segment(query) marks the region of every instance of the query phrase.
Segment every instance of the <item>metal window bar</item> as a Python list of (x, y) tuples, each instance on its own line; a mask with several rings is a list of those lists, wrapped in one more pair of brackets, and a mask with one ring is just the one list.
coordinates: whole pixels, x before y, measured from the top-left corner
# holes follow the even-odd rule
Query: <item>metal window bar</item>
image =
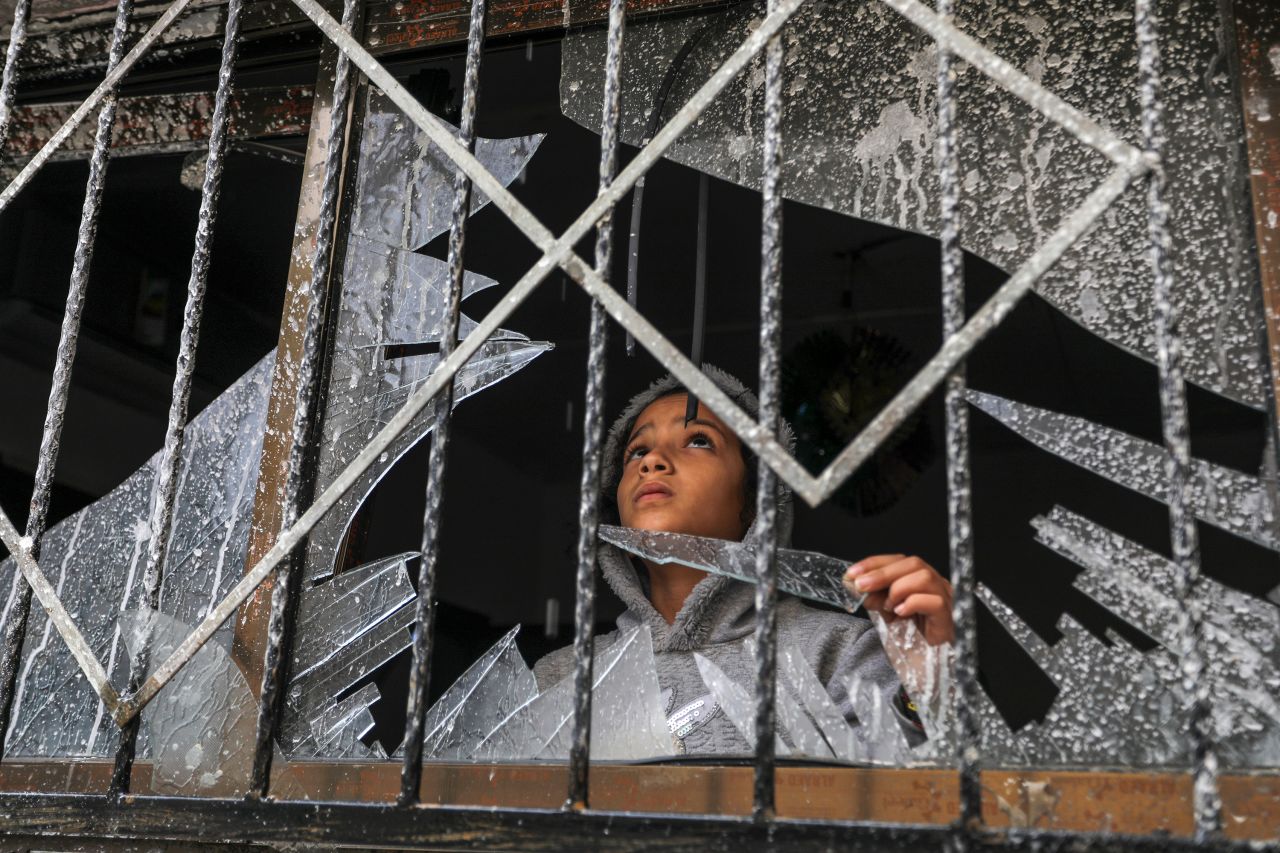
[(1173, 301), (1173, 276), (1163, 160), (1165, 140), (1163, 105), (1160, 98), (1160, 58), (1156, 15), (1151, 0), (1134, 0), (1143, 147), (1151, 169), (1146, 175), (1150, 258), (1154, 281), (1154, 316), (1163, 440), (1168, 454), (1169, 514), (1173, 557), (1179, 573), (1176, 595), (1179, 603), (1181, 645), (1180, 658), (1184, 689), (1191, 690), (1189, 723), (1193, 774), (1193, 810), (1196, 840), (1207, 840), (1221, 833), (1222, 823), (1217, 777), (1217, 761), (1211, 733), (1211, 702), (1200, 645), (1201, 633), (1200, 605), (1193, 596), (1200, 572), (1199, 545), (1195, 521), (1188, 509), (1191, 485), (1190, 434), (1177, 314)]
[[(157, 470), (150, 527), (152, 534), (149, 544), (140, 604), (153, 614), (159, 612), (162, 577), (174, 519), (174, 509), (198, 343), (226, 155), (231, 95), (233, 90), (243, 0), (230, 0), (224, 30), (224, 40), (204, 178), (177, 360), (161, 460)], [(128, 792), (141, 716), (136, 716), (123, 727), (109, 791), (115, 796)], [(153, 622), (146, 622), (130, 669), (130, 688), (135, 690), (143, 678), (150, 659), (149, 651)]]
[[(453, 386), (450, 382), (442, 390), (436, 410), (436, 426), (431, 437), (418, 585), (412, 665), (410, 675), (399, 802), (402, 806), (418, 802), (431, 659), (433, 650), (435, 584), (443, 482), (453, 403)], [(441, 358), (447, 358), (456, 347), (460, 317), (464, 271), (464, 249), (472, 195), (472, 181), (460, 170), (456, 175), (447, 257), (449, 282), (440, 345)], [(469, 152), (474, 152), (474, 129), (479, 93), (479, 79), (485, 36), (486, 0), (472, 0), (470, 14), (464, 75), (463, 97), (458, 142)]]
[[(334, 238), (346, 128), (345, 118), (351, 87), (352, 68), (340, 55), (335, 68), (330, 128), (325, 143), (324, 173), (311, 274), (303, 297), (306, 307), (300, 360), (297, 367), (296, 397), (290, 433), (288, 462), (283, 499), (282, 527), (289, 527), (295, 522), (303, 496), (315, 404), (320, 380), (321, 338), (326, 298), (334, 249)], [(269, 791), (274, 739), (283, 703), (283, 688), (287, 682), (293, 625), (296, 613), (297, 555), (277, 571), (271, 597), (256, 726), (256, 739), (249, 789), (251, 796), (265, 797)], [(348, 32), (353, 28), (358, 8), (358, 0), (344, 0), (342, 27)]]
[[(570, 753), (570, 765), (566, 809), (579, 810), (588, 807), (588, 795), (594, 641), (595, 572), (602, 454), (607, 330), (605, 311), (597, 300), (592, 302), (590, 313), (579, 514), (579, 536), (577, 547), (574, 651), (574, 698)], [(601, 193), (613, 182), (616, 177), (621, 96), (621, 72), (626, 0), (611, 0), (609, 8), (599, 174)], [(607, 284), (612, 265), (613, 205), (609, 206), (596, 224), (595, 274)]]
[[(810, 477), (776, 442), (776, 349), (779, 272), (776, 242), (781, 224), (776, 185), (781, 99), (781, 29), (802, 0), (770, 0), (768, 16), (617, 178), (602, 177), (600, 195), (558, 239), (488, 174), (462, 143), (423, 109), (365, 49), (313, 0), (293, 1), (450, 158), (543, 252), (543, 256), (481, 324), (444, 359), (430, 379), (322, 495), (281, 534), (277, 543), (165, 662), (117, 705), (97, 663), (41, 572), (33, 537), (22, 540), (0, 510), (0, 535), (119, 724), (126, 725), (303, 538), (314, 523), (426, 405), (451, 384), (457, 370), (553, 268), (560, 266), (593, 297), (595, 309), (608, 313), (681, 379), (760, 455), (762, 494), (770, 492), (777, 474), (811, 504), (822, 502), (945, 379), (952, 391), (963, 381), (955, 372), (974, 345), (999, 324), (1031, 286), (1109, 207), (1137, 177), (1146, 175), (1153, 270), (1157, 288), (1157, 329), (1165, 442), (1170, 454), (1171, 527), (1185, 600), (1199, 578), (1194, 527), (1184, 507), (1189, 453), (1176, 321), (1170, 303), (1169, 241), (1160, 156), (1162, 137), (1155, 22), (1149, 0), (1136, 0), (1135, 20), (1142, 85), (1143, 152), (1123, 142), (954, 28), (944, 6), (937, 15), (915, 0), (881, 0), (926, 31), (940, 45), (939, 111), (947, 126), (939, 168), (954, 203), (954, 163), (948, 162), (954, 94), (948, 84), (950, 53), (956, 54), (1113, 161), (1116, 169), (969, 321), (963, 323), (957, 241), (944, 239), (944, 277), (948, 335), (940, 351), (818, 478)], [(762, 356), (760, 421), (752, 422), (611, 288), (600, 268), (590, 269), (570, 248), (588, 229), (605, 221), (617, 202), (743, 67), (763, 50), (767, 61), (764, 249), (762, 255)], [(1, 210), (59, 146), (73, 127), (99, 102), (109, 106), (112, 87), (190, 2), (177, 0), (131, 52), (110, 69), (104, 81), (0, 196)], [(1209, 697), (1196, 695), (1191, 732), (1195, 755), (1197, 841), (1215, 839), (1220, 826), (1213, 747), (1204, 726)], [(757, 733), (772, 734), (771, 559), (761, 558)], [(953, 545), (967, 545), (967, 507), (956, 473), (964, 474), (963, 427), (953, 420), (948, 425)], [(758, 737), (756, 815), (768, 817), (772, 808), (771, 737)], [(1186, 674), (1198, 672), (1197, 616), (1192, 608), (1183, 627)], [(958, 596), (962, 645), (971, 642), (971, 609)], [(582, 696), (589, 681), (578, 677), (579, 709), (574, 731), (587, 731)], [(953, 547), (953, 559), (972, 573), (971, 558), (964, 547)], [(1060, 840), (1078, 844), (1088, 836), (1065, 834)], [(770, 551), (771, 531), (760, 545)]]
[[(953, 586), (953, 622), (957, 626), (955, 672), (958, 700), (956, 710), (961, 832), (958, 845), (966, 849), (968, 834), (981, 828), (980, 724), (975, 711), (978, 698), (974, 567), (972, 535), (968, 406), (964, 396), (966, 381), (964, 366), (960, 366), (948, 377), (945, 388), (945, 429), (950, 575)], [(964, 259), (960, 239), (960, 171), (956, 143), (956, 78), (951, 51), (939, 44), (937, 76), (937, 133), (936, 156), (939, 180), (940, 268), (944, 340), (952, 337), (965, 323)], [(952, 24), (952, 0), (937, 0), (938, 16)]]
[(15, 5), (3, 71), (0, 75), (0, 147), (7, 141), (8, 129), (12, 114), (18, 71), (18, 58), (21, 54), (24, 45), (31, 9), (31, 0), (19, 0)]
[[(782, 141), (783, 42), (781, 32), (774, 34), (766, 44), (763, 116), (761, 275), (759, 350), (759, 428), (771, 437), (777, 434), (781, 408), (780, 373), (783, 214), (781, 189)], [(776, 555), (777, 543), (777, 475), (762, 456), (758, 463), (756, 518), (756, 624), (754, 633), (756, 658), (755, 761), (753, 792), (753, 817), (758, 821), (768, 821), (776, 815), (775, 777), (776, 625), (777, 585)], [(777, 0), (769, 0), (768, 12), (777, 13)]]

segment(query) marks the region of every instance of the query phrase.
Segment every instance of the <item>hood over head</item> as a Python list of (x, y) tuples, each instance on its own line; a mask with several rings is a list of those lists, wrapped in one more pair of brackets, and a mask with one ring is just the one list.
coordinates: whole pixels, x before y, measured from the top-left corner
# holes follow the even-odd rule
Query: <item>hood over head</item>
[[(655, 651), (691, 649), (744, 637), (754, 628), (754, 586), (717, 575), (708, 575), (693, 589), (674, 623), (670, 624), (653, 608), (647, 596), (648, 574), (617, 547), (600, 541), (597, 560), (606, 581), (630, 611), (618, 621), (621, 628), (645, 623), (652, 631)], [(644, 408), (661, 397), (686, 390), (677, 378), (669, 374), (652, 383), (649, 388), (634, 396), (614, 421), (604, 444), (601, 475), (601, 497), (604, 520), (617, 524), (616, 489), (622, 473), (622, 454), (631, 427)], [(759, 404), (756, 395), (736, 377), (711, 365), (703, 365), (703, 373), (749, 415), (758, 416)], [(779, 481), (777, 492), (777, 527), (779, 548), (789, 545), (794, 515), (791, 489)], [(796, 440), (791, 426), (780, 419), (778, 440), (790, 452), (794, 452)], [(758, 520), (753, 521), (743, 541), (757, 533)], [(752, 453), (748, 458), (748, 467), (758, 464)]]

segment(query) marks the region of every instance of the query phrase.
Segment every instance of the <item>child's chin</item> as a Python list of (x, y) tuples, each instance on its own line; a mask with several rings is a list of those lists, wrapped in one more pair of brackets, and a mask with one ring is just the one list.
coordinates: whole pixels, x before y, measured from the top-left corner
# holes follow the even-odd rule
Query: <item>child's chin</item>
[(632, 518), (627, 526), (634, 529), (645, 530), (656, 532), (685, 533), (689, 532), (679, 516), (673, 513), (655, 512), (639, 513), (637, 517)]

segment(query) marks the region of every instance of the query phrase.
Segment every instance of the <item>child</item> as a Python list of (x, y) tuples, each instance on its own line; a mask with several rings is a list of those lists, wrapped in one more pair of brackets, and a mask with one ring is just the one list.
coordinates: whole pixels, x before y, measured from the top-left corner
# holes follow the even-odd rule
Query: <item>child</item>
[[(607, 519), (629, 527), (741, 541), (752, 531), (756, 502), (756, 462), (730, 429), (704, 405), (686, 425), (687, 392), (669, 375), (633, 399), (615, 422), (604, 447), (602, 508)], [(719, 709), (701, 679), (693, 655), (702, 654), (744, 687), (754, 683), (754, 662), (741, 645), (754, 631), (754, 586), (680, 565), (634, 560), (616, 547), (600, 542), (597, 560), (605, 580), (628, 608), (618, 619), (618, 630), (597, 638), (597, 650), (605, 648), (623, 632), (641, 625), (649, 626), (669, 725), (682, 753), (748, 753), (752, 748)], [(913, 744), (924, 735), (869, 620), (813, 607), (794, 597), (781, 596), (776, 607), (779, 648), (800, 650), (850, 724), (858, 723), (847, 689), (853, 675), (880, 688)], [(930, 644), (952, 642), (951, 585), (921, 559), (900, 555), (879, 555), (859, 561), (844, 576), (846, 586), (868, 594), (864, 606), (882, 612), (887, 620), (913, 618)], [(533, 669), (543, 690), (573, 670), (572, 647), (545, 656)], [(756, 398), (739, 380), (709, 365), (704, 372), (741, 407), (754, 415), (759, 410)], [(790, 490), (779, 486), (777, 520), (779, 544), (789, 542), (792, 514)], [(781, 440), (791, 450), (794, 436), (784, 423)]]

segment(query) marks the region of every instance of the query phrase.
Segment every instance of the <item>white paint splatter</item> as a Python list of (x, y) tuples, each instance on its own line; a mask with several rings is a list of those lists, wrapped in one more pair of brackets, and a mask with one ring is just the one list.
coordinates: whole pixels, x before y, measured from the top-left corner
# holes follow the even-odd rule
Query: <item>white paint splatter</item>
[(994, 249), (1011, 252), (1017, 250), (1019, 243), (1017, 236), (1011, 230), (1005, 230), (993, 240), (992, 245)]
[[(873, 209), (879, 215), (905, 225), (907, 218), (906, 194), (913, 185), (920, 192), (919, 179), (927, 157), (929, 129), (928, 123), (914, 112), (905, 100), (891, 103), (882, 110), (878, 122), (854, 147), (853, 154), (860, 167), (861, 175), (855, 199), (855, 215), (859, 215), (862, 205), (864, 188), (875, 172), (878, 177)], [(891, 170), (898, 183), (895, 204), (892, 208), (886, 205)], [(913, 149), (909, 167), (902, 157), (901, 147), (908, 143)], [(917, 218), (922, 211), (917, 210)]]

